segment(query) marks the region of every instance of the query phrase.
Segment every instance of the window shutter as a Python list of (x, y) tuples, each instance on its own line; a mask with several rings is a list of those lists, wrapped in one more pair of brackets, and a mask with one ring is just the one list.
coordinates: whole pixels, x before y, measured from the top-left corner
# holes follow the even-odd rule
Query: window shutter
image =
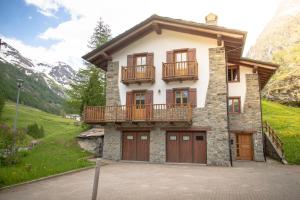
[(133, 92), (127, 92), (126, 95), (126, 119), (129, 120), (132, 118), (132, 113), (133, 97)]
[(187, 55), (188, 59), (187, 57), (188, 61), (196, 61), (196, 49), (195, 48), (191, 48), (189, 49), (188, 50), (188, 57)]
[(146, 119), (151, 119), (153, 115), (153, 92), (152, 90), (148, 90), (146, 93), (145, 99), (146, 109)]
[(195, 88), (189, 88), (189, 98), (188, 96), (189, 100), (189, 104), (190, 103), (192, 107), (197, 107), (197, 89)]
[(167, 51), (166, 54), (166, 62), (169, 63), (173, 63), (174, 61), (174, 52), (172, 51)]
[(154, 64), (154, 54), (152, 53), (148, 53), (147, 56), (146, 62), (148, 66), (153, 66)]
[(167, 89), (166, 92), (166, 104), (169, 105), (173, 105), (175, 103), (174, 100), (175, 96), (174, 98), (174, 91), (171, 89)]
[(134, 56), (132, 55), (127, 55), (127, 66), (134, 66)]

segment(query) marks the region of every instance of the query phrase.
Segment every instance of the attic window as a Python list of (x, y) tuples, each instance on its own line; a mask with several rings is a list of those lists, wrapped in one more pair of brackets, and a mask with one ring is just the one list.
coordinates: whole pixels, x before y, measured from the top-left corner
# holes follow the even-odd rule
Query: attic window
[(239, 66), (237, 65), (233, 65), (235, 66), (230, 66), (228, 67), (228, 71), (227, 75), (228, 77), (228, 82), (238, 82), (240, 81)]

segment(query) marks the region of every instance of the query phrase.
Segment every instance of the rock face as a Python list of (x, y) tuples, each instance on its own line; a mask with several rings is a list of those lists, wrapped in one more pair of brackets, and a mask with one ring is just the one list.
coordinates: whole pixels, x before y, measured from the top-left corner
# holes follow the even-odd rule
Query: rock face
[(69, 87), (69, 85), (73, 82), (75, 75), (76, 71), (72, 67), (65, 63), (61, 62), (49, 63), (33, 60), (25, 57), (16, 49), (10, 45), (6, 44), (1, 46), (0, 55), (0, 62), (12, 64), (20, 69), (25, 71), (26, 75), (30, 76), (31, 74), (39, 75), (46, 81), (50, 89), (60, 96), (65, 97), (64, 89)]
[[(263, 91), (263, 96), (271, 100), (277, 101), (288, 104), (300, 105), (300, 91), (299, 87), (300, 73), (300, 56), (299, 51), (295, 50), (295, 48), (300, 47), (300, 0), (286, 0), (282, 2), (273, 18), (265, 28), (257, 40), (255, 45), (250, 50), (247, 56), (256, 59), (275, 62), (281, 65), (281, 67), (268, 83)], [(295, 59), (286, 59), (286, 57), (291, 56), (292, 53)]]

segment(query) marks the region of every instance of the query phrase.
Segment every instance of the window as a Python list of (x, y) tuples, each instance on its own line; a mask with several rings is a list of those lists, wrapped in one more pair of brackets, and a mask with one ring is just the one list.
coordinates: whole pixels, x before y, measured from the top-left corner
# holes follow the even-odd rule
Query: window
[(135, 58), (136, 62), (136, 66), (145, 66), (146, 64), (146, 59), (147, 59), (146, 55), (142, 55), (140, 56), (136, 56)]
[(188, 102), (188, 90), (175, 90), (175, 104), (180, 105), (187, 104)]
[(228, 102), (228, 107), (229, 113), (240, 113), (240, 97), (229, 97)]
[(237, 66), (229, 66), (228, 69), (228, 82), (239, 82), (239, 66), (235, 65)]
[(137, 109), (142, 108), (144, 108), (145, 104), (145, 93), (135, 93), (135, 104)]
[(178, 51), (176, 52), (175, 50), (175, 66), (176, 64), (175, 73), (177, 75), (186, 75), (187, 73), (187, 51), (185, 50), (181, 50), (183, 51)]

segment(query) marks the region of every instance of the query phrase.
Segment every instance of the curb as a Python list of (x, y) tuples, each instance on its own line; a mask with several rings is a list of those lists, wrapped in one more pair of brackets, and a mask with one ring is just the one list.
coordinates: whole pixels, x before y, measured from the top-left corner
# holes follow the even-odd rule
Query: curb
[[(54, 178), (59, 177), (64, 175), (68, 175), (79, 172), (87, 170), (94, 168), (95, 168), (94, 164), (93, 166), (86, 167), (78, 169), (72, 170), (66, 172), (60, 173), (57, 174), (44, 177), (32, 180), (19, 183), (7, 186), (5, 186), (1, 188), (0, 187), (0, 192), (4, 190), (10, 189), (16, 187), (24, 185), (38, 182)], [(105, 162), (103, 165), (101, 162), (101, 166), (106, 165)]]

